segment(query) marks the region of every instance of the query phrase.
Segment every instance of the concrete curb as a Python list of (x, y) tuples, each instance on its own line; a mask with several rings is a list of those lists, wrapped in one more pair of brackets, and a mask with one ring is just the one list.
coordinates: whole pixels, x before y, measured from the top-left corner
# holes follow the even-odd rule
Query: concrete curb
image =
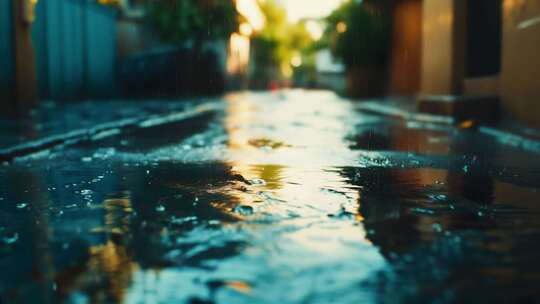
[(218, 103), (210, 102), (211, 103), (202, 104), (186, 110), (165, 115), (154, 115), (143, 117), (123, 119), (119, 121), (103, 123), (96, 126), (90, 129), (81, 129), (47, 137), (0, 150), (0, 162), (10, 162), (19, 157), (27, 156), (31, 154), (62, 146), (69, 146), (83, 142), (100, 140), (123, 133), (129, 130), (143, 129), (155, 127), (177, 122), (203, 114), (221, 109), (223, 106)]
[[(447, 125), (452, 125), (457, 122), (454, 118), (447, 116), (435, 115), (408, 111), (394, 106), (373, 102), (365, 102), (356, 106), (356, 109), (361, 111), (372, 112), (381, 115), (396, 117), (406, 120), (411, 120), (420, 122)], [(486, 125), (480, 125), (475, 129), (480, 133), (491, 137), (499, 143), (523, 150), (529, 152), (540, 154), (540, 141), (526, 136), (517, 134), (513, 132)]]

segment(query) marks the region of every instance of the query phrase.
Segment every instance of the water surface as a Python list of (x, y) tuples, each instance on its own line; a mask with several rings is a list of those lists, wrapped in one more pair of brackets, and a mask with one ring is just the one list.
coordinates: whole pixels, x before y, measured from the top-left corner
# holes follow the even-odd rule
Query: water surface
[(537, 259), (540, 240), (540, 156), (500, 144), (497, 140), (469, 129), (388, 118), (358, 110), (355, 104), (327, 92), (285, 91), (277, 93), (242, 93), (211, 101), (219, 106), (212, 111), (174, 123), (129, 131), (115, 136), (40, 153), (0, 166), (0, 300), (7, 303), (65, 302), (72, 303), (368, 303), (534, 302), (539, 294), (540, 266)]

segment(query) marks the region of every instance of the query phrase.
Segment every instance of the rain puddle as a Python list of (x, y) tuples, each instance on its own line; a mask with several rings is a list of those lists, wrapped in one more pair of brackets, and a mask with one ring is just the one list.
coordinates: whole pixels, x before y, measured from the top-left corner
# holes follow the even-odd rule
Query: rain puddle
[(352, 104), (326, 92), (287, 91), (275, 94), (251, 93), (228, 96), (225, 109), (165, 125), (110, 137), (14, 162), (0, 168), (0, 293), (1, 302), (38, 302), (97, 303), (267, 303), (480, 302), (532, 301), (537, 295), (540, 269), (535, 248), (540, 239), (539, 168), (538, 156), (503, 146), (472, 131), (445, 126), (418, 125), (355, 111)]

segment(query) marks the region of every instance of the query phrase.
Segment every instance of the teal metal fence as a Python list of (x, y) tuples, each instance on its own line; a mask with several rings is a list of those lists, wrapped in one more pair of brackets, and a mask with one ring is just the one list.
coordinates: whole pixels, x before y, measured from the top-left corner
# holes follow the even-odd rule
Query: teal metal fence
[[(12, 9), (10, 0), (0, 0), (0, 99), (6, 99), (11, 97), (14, 81), (14, 54), (12, 40), (13, 42), (13, 32), (11, 15)], [(0, 103), (4, 103), (8, 101), (0, 101)]]
[[(40, 98), (60, 100), (86, 98), (112, 97), (116, 91), (116, 10), (101, 6), (90, 0), (47, 0), (39, 1), (36, 10), (36, 19), (33, 25), (33, 43), (35, 51), (39, 92)], [(12, 96), (15, 80), (15, 62), (12, 14), (12, 0), (0, 0), (0, 98), (4, 99)]]
[(116, 12), (112, 9), (98, 5), (94, 1), (82, 0), (47, 0), (38, 2), (36, 9), (36, 21), (33, 28), (33, 38), (36, 55), (37, 71), (40, 97), (54, 99), (75, 99), (87, 97), (108, 97), (113, 96), (116, 88)]

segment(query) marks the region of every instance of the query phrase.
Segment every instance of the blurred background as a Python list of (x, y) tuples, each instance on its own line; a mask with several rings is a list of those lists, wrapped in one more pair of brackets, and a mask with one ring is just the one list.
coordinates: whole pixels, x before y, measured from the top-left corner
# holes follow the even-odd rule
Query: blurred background
[[(248, 89), (265, 90), (293, 87), (330, 89), (346, 96), (357, 98), (389, 96), (418, 97), (419, 102), (445, 96), (481, 99), (469, 107), (471, 112), (481, 112), (493, 118), (502, 112), (503, 116), (534, 127), (540, 127), (537, 98), (540, 94), (540, 77), (534, 77), (540, 66), (540, 4), (534, 0), (311, 0), (167, 0), (155, 1), (133, 0), (7, 0), (0, 3), (0, 91), (3, 112), (25, 112), (40, 100), (69, 101), (92, 99), (178, 98), (183, 96), (218, 95), (224, 92)], [(420, 110), (441, 112), (427, 104)]]

